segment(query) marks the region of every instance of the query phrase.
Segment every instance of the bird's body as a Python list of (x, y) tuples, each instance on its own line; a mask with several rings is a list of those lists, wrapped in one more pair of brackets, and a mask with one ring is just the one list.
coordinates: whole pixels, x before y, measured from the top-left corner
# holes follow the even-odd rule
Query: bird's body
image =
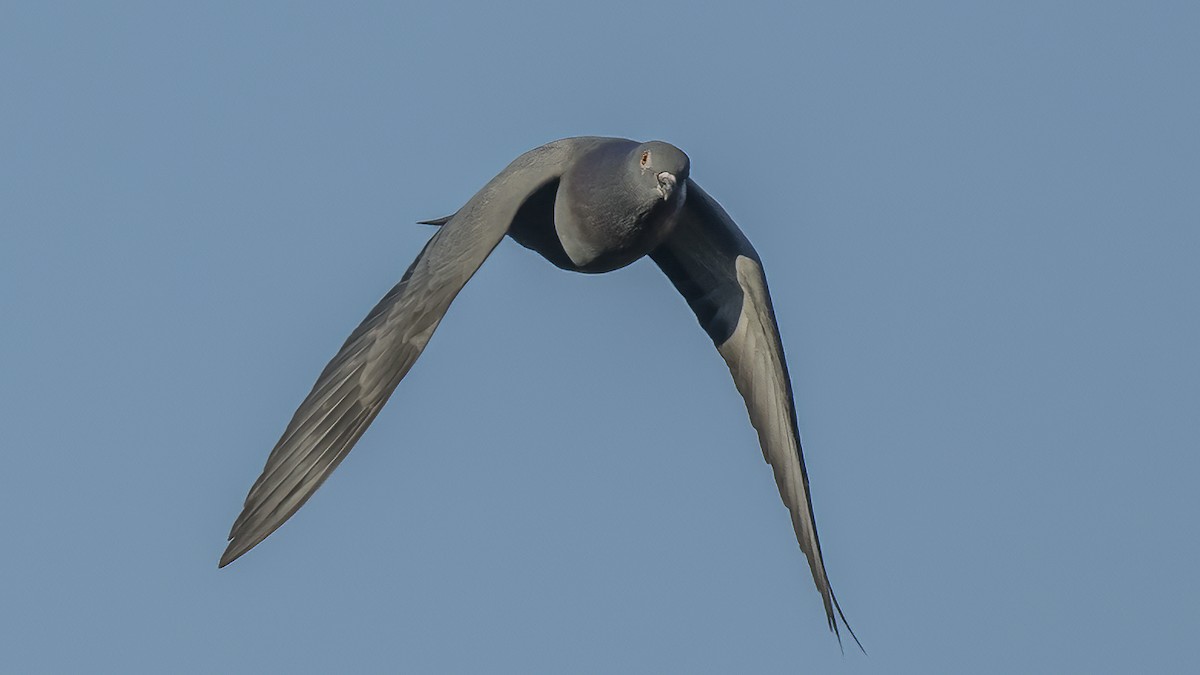
[[(663, 143), (640, 144), (620, 141), (601, 143), (591, 149), (563, 174), (553, 212), (555, 230), (563, 248), (578, 272), (606, 272), (625, 266), (642, 257), (662, 243), (675, 225), (675, 217), (684, 200), (689, 164), (686, 155)], [(672, 178), (658, 179), (664, 172)]]
[(839, 608), (828, 581), (815, 528), (787, 368), (761, 264), (754, 249), (722, 208), (690, 179), (689, 157), (669, 143), (581, 136), (552, 142), (521, 155), (451, 216), (427, 222), (440, 227), (402, 277), (356, 329), (320, 376), (270, 455), (263, 472), (250, 491), (219, 566), (225, 566), (263, 540), (300, 508), (347, 454), (423, 350), (454, 297), (506, 234), (565, 271), (606, 273), (649, 255), (684, 297), (728, 364), (757, 431), (764, 456), (771, 466), (824, 604), (830, 627), (836, 634)]

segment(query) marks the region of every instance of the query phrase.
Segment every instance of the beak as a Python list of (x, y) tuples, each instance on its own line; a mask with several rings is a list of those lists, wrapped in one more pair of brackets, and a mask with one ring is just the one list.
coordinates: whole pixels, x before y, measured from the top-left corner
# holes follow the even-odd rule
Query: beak
[(677, 179), (675, 175), (669, 172), (663, 171), (656, 175), (658, 183), (657, 190), (665, 201), (674, 190), (677, 184)]

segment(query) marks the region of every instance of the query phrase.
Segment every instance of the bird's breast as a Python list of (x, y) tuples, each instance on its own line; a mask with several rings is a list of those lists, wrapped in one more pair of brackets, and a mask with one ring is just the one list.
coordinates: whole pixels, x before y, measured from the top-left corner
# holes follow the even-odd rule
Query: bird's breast
[(656, 248), (669, 236), (674, 227), (683, 196), (679, 191), (666, 200), (661, 200), (641, 208), (600, 200), (583, 200), (566, 198), (561, 191), (555, 205), (554, 225), (563, 249), (578, 271), (590, 273), (603, 273), (627, 266)]

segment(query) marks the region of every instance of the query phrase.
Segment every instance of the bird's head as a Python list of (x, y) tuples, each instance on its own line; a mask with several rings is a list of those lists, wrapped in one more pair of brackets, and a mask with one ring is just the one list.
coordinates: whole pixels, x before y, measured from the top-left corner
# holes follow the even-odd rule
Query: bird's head
[(676, 191), (684, 186), (690, 170), (690, 160), (684, 152), (669, 143), (658, 141), (650, 141), (639, 145), (634, 149), (632, 160), (642, 177), (642, 182), (657, 191), (662, 200), (669, 200)]

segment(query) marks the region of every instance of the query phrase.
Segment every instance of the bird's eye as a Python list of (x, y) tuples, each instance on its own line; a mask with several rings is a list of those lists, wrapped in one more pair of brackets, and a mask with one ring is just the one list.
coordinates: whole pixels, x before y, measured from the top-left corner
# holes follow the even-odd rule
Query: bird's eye
[(640, 161), (640, 165), (643, 167), (647, 166), (650, 158), (650, 154), (649, 151), (643, 151)]

